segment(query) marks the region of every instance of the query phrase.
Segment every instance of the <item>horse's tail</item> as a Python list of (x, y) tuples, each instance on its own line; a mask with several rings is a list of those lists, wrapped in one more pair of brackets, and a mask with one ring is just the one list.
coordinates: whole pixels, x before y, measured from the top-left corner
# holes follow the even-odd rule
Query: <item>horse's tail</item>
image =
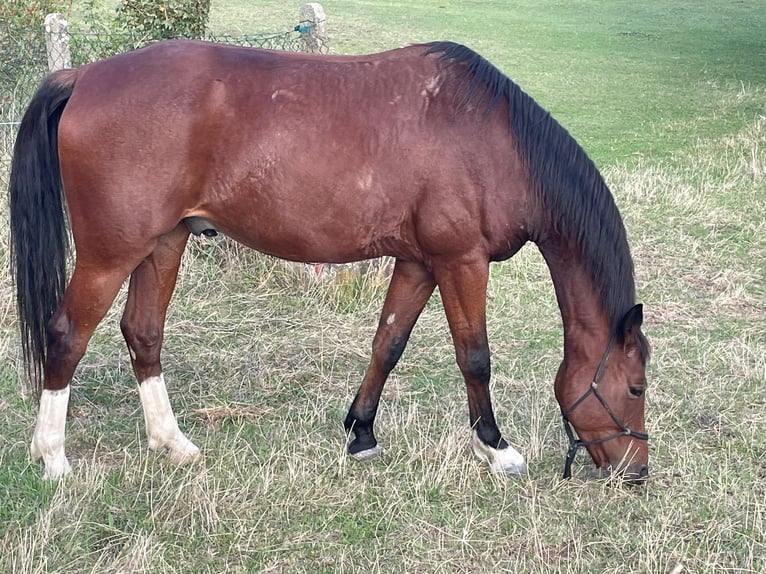
[(77, 74), (76, 70), (63, 70), (47, 76), (32, 99), (19, 128), (14, 149), (10, 176), (9, 193), (11, 233), (11, 269), (17, 293), (17, 304), (24, 364), (29, 383), (38, 400), (42, 390), (44, 365), (47, 352), (46, 326), (61, 302), (66, 284), (66, 266), (69, 249), (69, 239), (65, 214), (64, 197), (58, 155), (58, 125), (64, 108), (73, 91)]

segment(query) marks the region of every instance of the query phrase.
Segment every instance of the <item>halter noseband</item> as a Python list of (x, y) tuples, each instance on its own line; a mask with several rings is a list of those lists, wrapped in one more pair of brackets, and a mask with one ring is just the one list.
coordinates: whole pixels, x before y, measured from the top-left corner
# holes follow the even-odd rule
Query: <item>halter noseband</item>
[[(648, 440), (648, 434), (630, 430), (615, 414), (598, 390), (598, 385), (615, 342), (615, 334), (610, 339), (588, 390), (567, 409), (562, 411), (563, 426), (569, 441), (569, 446), (564, 468), (563, 479), (571, 478), (571, 467), (579, 448), (603, 443), (622, 436), (630, 436), (639, 440)], [(586, 441), (576, 438), (572, 425), (569, 420), (569, 415), (585, 400), (592, 394), (594, 395), (620, 430), (619, 432), (597, 439)]]

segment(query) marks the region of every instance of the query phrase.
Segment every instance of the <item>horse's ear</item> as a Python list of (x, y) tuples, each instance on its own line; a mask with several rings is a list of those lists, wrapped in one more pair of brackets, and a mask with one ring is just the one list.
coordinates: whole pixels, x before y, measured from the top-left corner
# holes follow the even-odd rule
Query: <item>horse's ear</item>
[(623, 343), (626, 352), (630, 354), (638, 348), (639, 340), (639, 334), (643, 321), (643, 308), (642, 304), (637, 304), (628, 311), (623, 318), (620, 324), (620, 334), (622, 335)]

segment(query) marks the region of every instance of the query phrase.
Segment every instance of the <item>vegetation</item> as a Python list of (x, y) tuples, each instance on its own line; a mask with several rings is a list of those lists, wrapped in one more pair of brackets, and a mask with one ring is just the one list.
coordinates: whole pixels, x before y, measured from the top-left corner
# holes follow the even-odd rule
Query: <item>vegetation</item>
[[(193, 240), (168, 318), (164, 365), (172, 402), (182, 427), (204, 452), (201, 462), (178, 470), (147, 449), (136, 386), (118, 325), (124, 293), (98, 331), (76, 375), (66, 446), (75, 472), (57, 485), (42, 482), (40, 466), (28, 463), (28, 450), (36, 409), (17, 384), (18, 348), (10, 279), (0, 283), (0, 572), (529, 572), (753, 573), (766, 571), (766, 184), (766, 70), (762, 65), (766, 15), (756, 2), (536, 2), (339, 0), (325, 3), (333, 52), (361, 52), (441, 37), (463, 41), (487, 56), (548, 108), (575, 135), (601, 167), (624, 216), (635, 258), (639, 296), (645, 305), (647, 334), (653, 345), (647, 412), (653, 477), (644, 489), (583, 480), (585, 457), (579, 456), (574, 480), (559, 480), (566, 444), (551, 384), (562, 353), (560, 320), (547, 270), (533, 246), (492, 270), (488, 318), (493, 356), (493, 394), (501, 430), (528, 457), (531, 472), (519, 481), (495, 478), (469, 453), (466, 402), (438, 295), (426, 307), (402, 360), (384, 391), (378, 430), (384, 458), (363, 466), (346, 457), (342, 421), (365, 368), (385, 287), (374, 280), (341, 290), (287, 275), (283, 264), (219, 240)], [(211, 6), (210, 28), (222, 32), (286, 29), (295, 24), (299, 7), (272, 0), (257, 3), (217, 0)], [(0, 232), (0, 265), (8, 268), (8, 237)]]
[(205, 36), (210, 7), (210, 0), (165, 0), (161, 2), (154, 0), (122, 0), (117, 12), (117, 23), (137, 35), (156, 40), (181, 37), (186, 38), (201, 38)]
[[(42, 73), (47, 61), (44, 36), (42, 32), (44, 19), (47, 14), (63, 10), (68, 1), (64, 0), (12, 0), (0, 4), (0, 61), (2, 65), (0, 71), (0, 119), (5, 119), (5, 109), (14, 93), (20, 88), (24, 91), (24, 84), (30, 83), (26, 78), (33, 77), (32, 83), (36, 85), (38, 73)], [(38, 64), (30, 66), (30, 62), (38, 62)]]

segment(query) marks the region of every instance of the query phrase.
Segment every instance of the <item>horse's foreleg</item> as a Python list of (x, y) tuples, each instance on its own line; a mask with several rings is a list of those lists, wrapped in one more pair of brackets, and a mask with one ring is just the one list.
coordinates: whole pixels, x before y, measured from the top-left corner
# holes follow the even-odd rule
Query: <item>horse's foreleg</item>
[(44, 382), (34, 434), (30, 446), (30, 453), (33, 459), (42, 458), (45, 466), (44, 479), (56, 479), (71, 471), (64, 449), (66, 418), (69, 400), (71, 380), (75, 369), (83, 355), (94, 330), (108, 310), (130, 269), (105, 270), (96, 265), (85, 265), (78, 261), (62, 302), (47, 326), (47, 353), (44, 374)]
[(494, 472), (515, 475), (523, 473), (526, 467), (523, 456), (504, 440), (497, 426), (492, 407), (489, 387), (490, 377), (490, 353), (486, 329), (486, 300), (489, 265), (485, 259), (477, 257), (433, 267), (455, 346), (457, 362), (465, 380), (467, 390), (470, 422), (473, 430), (472, 443), (475, 454), (490, 465)]
[(143, 409), (149, 449), (167, 449), (174, 464), (182, 465), (199, 455), (199, 450), (180, 430), (169, 401), (160, 361), (166, 311), (174, 290), (181, 259), (189, 234), (184, 226), (180, 226), (159, 240), (156, 248), (131, 274), (127, 303), (121, 322), (121, 328), (129, 350), (135, 374), (139, 384), (139, 394)]
[(380, 450), (373, 432), (374, 421), (385, 380), (398, 361), (403, 352), (414, 325), (435, 287), (434, 277), (422, 265), (397, 260), (395, 265), (378, 326), (373, 342), (373, 350), (371, 360), (361, 385), (352, 403), (344, 423), (347, 433), (353, 432), (355, 437), (348, 446), (348, 452), (358, 460), (368, 460), (377, 456)]

